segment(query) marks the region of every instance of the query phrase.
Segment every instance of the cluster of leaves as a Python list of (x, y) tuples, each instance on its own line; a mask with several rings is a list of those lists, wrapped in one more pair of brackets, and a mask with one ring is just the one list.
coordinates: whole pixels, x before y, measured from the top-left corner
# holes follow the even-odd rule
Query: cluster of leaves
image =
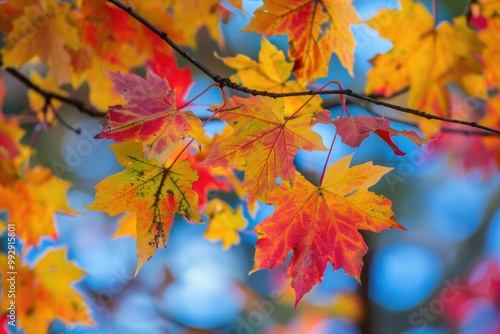
[[(238, 232), (247, 226), (241, 207), (235, 209), (221, 199), (209, 199), (212, 190), (233, 192), (253, 210), (258, 200), (275, 206), (275, 212), (254, 228), (258, 236), (253, 270), (271, 269), (283, 263), (289, 253), (294, 251), (287, 270), (295, 292), (295, 305), (316, 284), (321, 282), (328, 262), (359, 280), (367, 247), (359, 230), (378, 232), (390, 228), (405, 229), (394, 220), (390, 199), (367, 190), (392, 169), (367, 163), (351, 167), (351, 155), (331, 164), (327, 160), (319, 182), (314, 185), (296, 170), (293, 160), (299, 150), (332, 150), (333, 141), (328, 149), (313, 128), (317, 123), (332, 124), (345, 144), (356, 148), (373, 132), (398, 155), (405, 155), (391, 138), (400, 135), (421, 146), (440, 131), (441, 123), (418, 119), (426, 138), (422, 138), (414, 131), (392, 129), (389, 119), (367, 116), (351, 116), (342, 97), (342, 114), (334, 115), (323, 109), (321, 97), (301, 95), (275, 99), (259, 96), (234, 96), (220, 105), (213, 108), (211, 117), (204, 124), (184, 100), (193, 81), (189, 68), (180, 68), (170, 46), (125, 11), (101, 0), (86, 0), (59, 3), (55, 0), (25, 0), (0, 3), (0, 30), (4, 32), (4, 47), (0, 50), (4, 67), (47, 68), (46, 76), (42, 76), (34, 69), (29, 79), (44, 90), (68, 97), (83, 85), (87, 85), (90, 104), (97, 109), (108, 109), (97, 139), (106, 138), (116, 141), (110, 147), (124, 170), (97, 183), (95, 201), (86, 207), (113, 215), (130, 212), (121, 231), (137, 238), (138, 271), (160, 248), (166, 247), (170, 229), (177, 214), (194, 223), (203, 223), (203, 214), (209, 223), (205, 236), (211, 240), (221, 240), (225, 249), (239, 242)], [(383, 10), (365, 23), (394, 44), (390, 51), (372, 58), (373, 68), (367, 74), (366, 93), (389, 97), (409, 89), (408, 106), (444, 117), (457, 117), (464, 114), (453, 102), (447, 86), (456, 85), (472, 97), (487, 100), (487, 113), (463, 118), (500, 129), (500, 101), (495, 89), (500, 89), (498, 66), (500, 20), (496, 16), (500, 1), (473, 4), (471, 19), (461, 16), (450, 22), (437, 23), (434, 15), (418, 2), (401, 0), (401, 8)], [(335, 54), (349, 73), (353, 76), (355, 43), (350, 26), (362, 23), (350, 0), (301, 0), (287, 1), (267, 0), (245, 29), (267, 36), (287, 34), (289, 42), (288, 58), (263, 36), (258, 61), (241, 54), (234, 57), (219, 57), (224, 64), (237, 71), (230, 79), (252, 89), (278, 93), (306, 92), (306, 85), (327, 74), (331, 55)], [(41, 236), (57, 238), (53, 217), (54, 213), (76, 215), (61, 195), (70, 187), (68, 182), (58, 179), (47, 169), (29, 166), (32, 148), (19, 144), (23, 134), (16, 115), (0, 117), (0, 210), (7, 212), (7, 221), (15, 223), (24, 254), (31, 247), (38, 247)], [(165, 0), (144, 1), (130, 0), (133, 10), (170, 37), (178, 45), (195, 48), (197, 31), (203, 26), (221, 47), (224, 43), (218, 24), (242, 9), (242, 1), (226, 0), (195, 1)], [(28, 331), (47, 326), (54, 317), (67, 321), (91, 322), (75, 292), (34, 285), (34, 281), (45, 282), (47, 273), (41, 266), (66, 266), (58, 274), (63, 285), (83, 276), (59, 251), (45, 254), (33, 268), (24, 267), (19, 289), (34, 289), (55, 300), (64, 292), (72, 301), (64, 311), (42, 312), (46, 308), (36, 303), (20, 311), (19, 324)], [(53, 96), (31, 91), (29, 100), (37, 122), (49, 129), (59, 117), (59, 103)], [(228, 123), (222, 134), (210, 138), (205, 134), (204, 125), (216, 117)], [(500, 162), (500, 147), (495, 139), (478, 137), (481, 146)], [(130, 72), (137, 67), (147, 67), (146, 79)], [(244, 172), (242, 181), (237, 176), (236, 171)], [(0, 98), (6, 94), (0, 85)]]

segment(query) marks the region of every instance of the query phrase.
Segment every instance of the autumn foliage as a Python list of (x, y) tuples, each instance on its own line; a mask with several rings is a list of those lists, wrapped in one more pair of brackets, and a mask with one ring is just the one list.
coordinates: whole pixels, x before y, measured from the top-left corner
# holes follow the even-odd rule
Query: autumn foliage
[[(99, 119), (103, 129), (94, 138), (114, 140), (110, 147), (123, 170), (96, 183), (95, 200), (85, 207), (114, 216), (125, 212), (128, 226), (116, 234), (137, 237), (137, 273), (159, 248), (168, 248), (169, 231), (178, 216), (192, 223), (208, 223), (204, 237), (228, 248), (240, 242), (239, 232), (248, 226), (243, 207), (258, 211), (258, 203), (274, 205), (274, 212), (255, 227), (256, 241), (253, 271), (273, 268), (285, 262), (291, 252), (287, 273), (295, 293), (295, 306), (317, 284), (321, 282), (328, 263), (359, 280), (368, 247), (360, 231), (380, 232), (391, 228), (406, 230), (395, 219), (390, 199), (369, 189), (391, 170), (391, 166), (379, 166), (370, 161), (355, 165), (350, 154), (333, 163), (328, 159), (337, 140), (357, 149), (370, 136), (378, 136), (396, 156), (405, 155), (394, 139), (399, 136), (421, 147), (451, 130), (472, 131), (473, 127), (448, 123), (447, 118), (478, 123), (494, 131), (500, 130), (499, 73), (500, 1), (481, 1), (472, 5), (470, 17), (459, 16), (452, 22), (437, 22), (435, 14), (416, 1), (402, 0), (398, 9), (383, 9), (364, 23), (393, 45), (390, 50), (372, 58), (364, 94), (384, 99), (408, 90), (407, 106), (424, 113), (413, 118), (423, 134), (408, 129), (398, 130), (387, 117), (350, 114), (347, 94), (338, 94), (341, 113), (325, 110), (316, 79), (327, 77), (331, 59), (337, 59), (349, 74), (354, 77), (354, 52), (356, 44), (351, 27), (363, 23), (351, 0), (265, 0), (242, 33), (256, 32), (262, 36), (258, 60), (243, 54), (232, 56), (214, 54), (215, 58), (234, 73), (229, 79), (248, 89), (291, 96), (274, 98), (256, 94), (244, 94), (218, 84), (223, 102), (216, 101), (209, 107), (210, 117), (202, 119), (190, 108), (198, 99), (186, 99), (193, 82), (192, 67), (179, 67), (179, 57), (167, 42), (115, 4), (101, 0), (66, 1), (46, 0), (1, 1), (0, 6), (0, 27), (4, 41), (0, 50), (3, 68), (25, 76), (41, 91), (29, 90), (30, 115), (0, 113), (0, 210), (6, 223), (17, 225), (18, 290), (31, 302), (18, 309), (18, 325), (28, 333), (44, 333), (55, 318), (67, 323), (94, 324), (82, 298), (69, 284), (82, 278), (86, 273), (66, 258), (66, 249), (50, 250), (31, 265), (25, 263), (26, 254), (40, 245), (42, 238), (58, 239), (55, 213), (71, 216), (84, 213), (72, 209), (64, 195), (72, 185), (46, 168), (31, 164), (36, 144), (28, 145), (22, 123), (36, 123), (47, 132), (65, 117), (59, 111), (62, 104), (84, 87), (89, 103), (79, 110)], [(169, 37), (178, 47), (195, 48), (200, 28), (224, 50), (225, 42), (219, 26), (232, 15), (245, 15), (241, 0), (158, 0), (150, 1), (128, 0), (126, 5)], [(294, 161), (299, 150), (329, 152), (322, 173), (315, 179), (301, 174)], [(487, 111), (484, 115), (466, 115), (454, 103), (448, 86), (458, 86), (466, 96), (485, 100)], [(495, 164), (500, 163), (500, 142), (491, 135), (473, 139)], [(267, 37), (286, 34), (289, 46), (285, 55)], [(226, 126), (218, 135), (208, 136), (204, 125), (221, 119)], [(326, 142), (313, 126), (321, 123), (336, 132), (332, 142)], [(232, 203), (213, 196), (214, 191), (235, 194), (240, 203)], [(321, 89), (345, 89), (337, 82), (331, 82)], [(8, 94), (0, 80), (0, 105)], [(438, 120), (428, 120), (426, 115), (438, 116)], [(52, 299), (65, 302), (48, 305)], [(7, 262), (2, 254), (0, 267)]]

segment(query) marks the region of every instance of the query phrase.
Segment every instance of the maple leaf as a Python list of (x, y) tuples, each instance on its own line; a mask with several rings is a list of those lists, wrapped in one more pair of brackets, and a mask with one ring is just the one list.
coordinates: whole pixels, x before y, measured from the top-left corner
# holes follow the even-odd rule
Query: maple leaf
[[(498, 67), (498, 62), (500, 59), (500, 47), (498, 41), (500, 38), (500, 18), (493, 18), (488, 21), (488, 28), (483, 30), (479, 33), (479, 37), (486, 47), (483, 51), (484, 69), (484, 76), (486, 80), (489, 89), (500, 89), (500, 70)], [(500, 120), (500, 109), (496, 109), (495, 112)], [(499, 97), (497, 93), (493, 98), (494, 99)]]
[(10, 187), (0, 185), (0, 211), (7, 211), (9, 215), (9, 221), (16, 224), (16, 233), (20, 240), (24, 242), (23, 253), (26, 253), (30, 246), (36, 247), (42, 237), (57, 238), (54, 219), (54, 213), (63, 214), (73, 216), (78, 213), (69, 206), (67, 199), (65, 195), (70, 186), (69, 182), (60, 179), (54, 176), (50, 170), (40, 167), (35, 168), (27, 171), (25, 179), (18, 180)]
[(75, 16), (79, 26), (79, 31), (81, 38), (83, 44), (92, 48), (93, 56), (104, 58), (111, 54), (116, 54), (116, 48), (121, 44), (136, 40), (141, 37), (138, 32), (135, 22), (130, 15), (113, 5), (99, 0), (86, 0), (81, 2), (80, 10)]
[(221, 119), (225, 121), (234, 129), (234, 133), (222, 141), (214, 144), (209, 155), (202, 165), (226, 168), (230, 167), (245, 170), (243, 185), (248, 191), (248, 201), (251, 205), (255, 200), (263, 197), (274, 188), (278, 177), (293, 183), (295, 176), (295, 168), (293, 160), (299, 148), (307, 150), (325, 150), (320, 136), (311, 129), (311, 117), (307, 115), (285, 120), (283, 114), (284, 102), (280, 99), (252, 96), (248, 98), (242, 98), (234, 96), (226, 105), (224, 110), (219, 113)]
[(294, 0), (290, 1), (276, 0), (265, 0), (263, 7), (257, 9), (254, 13), (254, 17), (244, 31), (255, 31), (269, 36), (287, 34), (290, 46), (288, 53), (289, 57), (295, 61), (294, 72), (299, 82), (313, 82), (316, 78), (327, 76), (328, 66), (332, 51), (337, 55), (342, 65), (353, 75), (355, 41), (349, 25), (361, 23), (355, 9), (350, 0)]
[(114, 239), (125, 236), (129, 236), (135, 238), (137, 237), (137, 216), (135, 212), (125, 212), (118, 220), (118, 227), (115, 231), (111, 239)]
[(238, 206), (235, 212), (226, 202), (219, 199), (215, 199), (210, 201), (204, 212), (209, 218), (209, 223), (204, 235), (208, 240), (215, 241), (221, 240), (224, 250), (228, 249), (233, 245), (239, 244), (240, 238), (237, 232), (245, 228), (248, 224), (243, 215), (241, 206)]
[[(70, 82), (71, 73), (70, 62), (70, 56), (66, 48), (78, 50), (80, 46), (80, 42), (77, 31), (71, 20), (71, 6), (68, 4), (58, 4), (58, 0), (41, 0), (40, 5), (24, 7), (23, 16), (16, 19), (13, 23), (13, 28), (6, 38), (6, 46), (2, 51), (4, 66), (15, 66), (20, 67), (36, 56), (40, 57), (44, 64), (50, 68), (56, 83), (60, 85)], [(44, 19), (43, 24), (39, 24), (41, 19)]]
[(19, 143), (24, 135), (24, 130), (21, 129), (16, 122), (8, 122), (5, 120), (1, 111), (1, 107), (3, 103), (3, 92), (4, 90), (3, 81), (0, 81), (0, 185), (11, 185), (18, 177), (18, 169), (19, 169), (23, 152), (27, 153), (27, 150)]
[(195, 49), (196, 45), (196, 33), (202, 26), (206, 27), (210, 36), (222, 46), (224, 43), (223, 36), (219, 28), (219, 12), (218, 12), (220, 0), (201, 0), (183, 1), (178, 0), (173, 1), (172, 8), (175, 15), (175, 19), (174, 24), (182, 28), (189, 46)]
[[(193, 41), (189, 41), (183, 26), (177, 23), (177, 16), (184, 15), (188, 16), (194, 13), (174, 13), (171, 7), (175, 0), (151, 0), (147, 1), (139, 0), (130, 0), (134, 7), (134, 10), (160, 30), (165, 32), (173, 40), (180, 45), (187, 45)], [(141, 52), (148, 54), (155, 50), (163, 53), (172, 49), (167, 45), (155, 34), (151, 32), (148, 28), (143, 26), (140, 22), (136, 22), (137, 28), (140, 32), (140, 39), (133, 41), (137, 45)], [(197, 27), (192, 27), (192, 21), (188, 29), (194, 29)]]
[(336, 126), (338, 135), (342, 138), (342, 142), (352, 147), (359, 147), (364, 140), (373, 132), (388, 144), (393, 150), (395, 154), (401, 156), (405, 155), (392, 140), (392, 137), (399, 135), (403, 136), (420, 146), (430, 141), (419, 136), (417, 132), (412, 130), (405, 130), (399, 131), (390, 127), (390, 120), (378, 117), (364, 116), (348, 116), (346, 117), (330, 121), (330, 122)]
[[(472, 96), (485, 98), (485, 89), (478, 91), (477, 86), (468, 84), (472, 77), (480, 77), (481, 71), (481, 66), (475, 56), (481, 52), (483, 46), (475, 32), (467, 26), (466, 18), (462, 16), (455, 18), (453, 24), (448, 22), (441, 22), (435, 30), (434, 19), (422, 4), (407, 0), (401, 0), (401, 10), (383, 10), (366, 23), (371, 27), (378, 30), (381, 37), (389, 40), (393, 43), (393, 47), (388, 53), (376, 55), (371, 61), (374, 67), (367, 73), (367, 80), (366, 93), (376, 93), (388, 97), (401, 90), (409, 88), (409, 97), (408, 106), (417, 109), (440, 116), (449, 117), (450, 113), (450, 96), (445, 85), (452, 83), (458, 85), (464, 89)], [(439, 122), (428, 122), (419, 118), (421, 127), (425, 134), (432, 134), (439, 129)]]
[(128, 141), (120, 144), (114, 144), (110, 146), (120, 164), (127, 168), (123, 171), (110, 176), (100, 182), (95, 187), (96, 191), (95, 202), (87, 206), (88, 209), (102, 211), (112, 215), (130, 211), (137, 213), (137, 251), (139, 260), (136, 273), (152, 256), (159, 247), (166, 247), (169, 231), (176, 213), (182, 214), (188, 220), (194, 222), (202, 222), (198, 210), (198, 195), (192, 188), (193, 183), (199, 179), (196, 172), (190, 165), (190, 160), (177, 161), (172, 166), (168, 167), (154, 160), (147, 160), (141, 156), (142, 145), (137, 142)]
[(204, 140), (206, 144), (195, 155), (191, 154), (187, 155), (192, 162), (193, 169), (195, 169), (199, 176), (199, 180), (193, 183), (193, 189), (198, 193), (199, 199), (199, 208), (201, 209), (206, 204), (208, 197), (209, 191), (218, 191), (231, 192), (231, 185), (228, 180), (231, 176), (232, 171), (204, 166), (199, 164), (206, 159), (211, 150), (211, 146), (215, 141), (220, 139), (222, 137), (216, 134), (213, 138), (207, 138)]
[(168, 82), (151, 71), (148, 71), (146, 80), (134, 74), (107, 73), (114, 85), (114, 90), (125, 99), (126, 105), (109, 106), (108, 114), (101, 123), (103, 127), (102, 132), (94, 137), (98, 139), (107, 138), (119, 142), (140, 139), (144, 144), (149, 146), (146, 150), (150, 159), (154, 159), (164, 162), (170, 155), (181, 139), (189, 136), (202, 143), (204, 130), (198, 117), (192, 111), (181, 111), (177, 109), (175, 96)]
[(13, 27), (13, 21), (19, 17), (23, 15), (24, 7), (36, 5), (38, 2), (38, 0), (26, 0), (22, 1), (0, 1), (0, 30), (7, 33), (11, 31)]
[[(137, 47), (131, 44), (145, 39), (140, 33), (135, 21), (125, 12), (113, 5), (99, 0), (86, 0), (81, 3), (80, 11), (73, 11), (73, 17), (77, 26), (82, 47), (77, 51), (70, 52), (71, 58), (71, 64), (74, 70), (71, 81), (72, 87), (77, 87), (85, 83), (89, 86), (89, 99), (92, 105), (100, 109), (107, 109), (109, 105), (114, 105), (121, 101), (119, 95), (114, 92), (112, 82), (108, 79), (103, 70), (115, 72), (129, 72), (131, 68), (143, 65), (144, 60)], [(126, 57), (116, 56), (126, 53)]]
[(228, 12), (223, 10), (222, 11), (221, 0), (192, 0), (188, 1), (174, 0), (147, 1), (136, 0), (132, 0), (138, 12), (151, 22), (156, 26), (165, 31), (177, 44), (186, 45), (194, 49), (197, 47), (196, 39), (198, 31), (203, 27), (206, 28), (208, 33), (211, 38), (218, 42), (219, 46), (224, 46), (224, 40), (219, 27), (220, 19), (226, 17)]
[(275, 212), (254, 228), (258, 235), (256, 247), (254, 271), (266, 268), (271, 269), (284, 262), (289, 252), (294, 251), (288, 267), (287, 276), (292, 279), (292, 286), (296, 293), (295, 307), (302, 297), (316, 284), (321, 282), (328, 261), (336, 269), (343, 268), (345, 272), (359, 281), (363, 263), (362, 258), (366, 253), (368, 248), (358, 230), (365, 230), (376, 232), (390, 228), (405, 229), (393, 220), (392, 202), (383, 196), (374, 194), (366, 189), (377, 183), (383, 175), (393, 168), (375, 166), (370, 162), (349, 168), (353, 155), (349, 155), (332, 164), (326, 171), (322, 185), (318, 186), (313, 185), (297, 172), (293, 188), (286, 182), (273, 190), (267, 197), (266, 203), (276, 205)]
[[(262, 37), (261, 48), (259, 52), (259, 62), (256, 62), (247, 56), (239, 54), (235, 57), (229, 57), (219, 58), (228, 66), (237, 70), (236, 75), (231, 76), (230, 79), (243, 85), (254, 89), (280, 93), (297, 92), (305, 91), (306, 87), (293, 80), (289, 80), (292, 73), (293, 63), (288, 63), (283, 52), (279, 50), (266, 39)], [(305, 105), (297, 115), (310, 114), (324, 109), (321, 106), (322, 100), (319, 96), (315, 96), (308, 102), (310, 96), (298, 96), (285, 99), (285, 108), (284, 115), (289, 116), (294, 113), (305, 104)]]
[(164, 53), (154, 51), (153, 53), (154, 57), (146, 63), (146, 66), (159, 76), (165, 78), (172, 85), (176, 97), (178, 97), (177, 102), (177, 107), (182, 107), (185, 103), (185, 99), (191, 87), (194, 83), (190, 67), (179, 68), (175, 57), (171, 51)]
[(480, 5), (481, 11), (484, 16), (489, 17), (500, 14), (500, 0), (479, 0), (478, 2)]
[[(26, 334), (43, 333), (48, 333), (50, 325), (54, 319), (59, 319), (69, 326), (76, 322), (82, 324), (94, 325), (81, 295), (71, 287), (72, 283), (82, 278), (86, 273), (66, 259), (66, 249), (52, 249), (45, 253), (36, 263), (32, 269), (27, 264), (23, 264), (19, 258), (15, 259), (17, 265), (16, 272), (16, 311), (18, 328), (24, 329)], [(7, 267), (7, 257), (5, 253), (0, 253), (2, 273), (12, 272)], [(2, 309), (7, 310), (11, 298), (2, 298)], [(3, 292), (9, 291), (9, 281), (2, 279)]]
[[(184, 99), (193, 83), (190, 67), (179, 68), (173, 51), (171, 47), (157, 35), (139, 22), (134, 21), (138, 33), (134, 35), (133, 42), (136, 46), (140, 54), (146, 56), (146, 61), (145, 66), (160, 76), (166, 78), (174, 90), (177, 97), (177, 106), (181, 106), (185, 104)], [(148, 20), (153, 25), (164, 32), (173, 40), (180, 44), (186, 44), (183, 28), (175, 25), (176, 19), (172, 12), (168, 10), (172, 1), (168, 0), (143, 1), (133, 0), (135, 11)]]

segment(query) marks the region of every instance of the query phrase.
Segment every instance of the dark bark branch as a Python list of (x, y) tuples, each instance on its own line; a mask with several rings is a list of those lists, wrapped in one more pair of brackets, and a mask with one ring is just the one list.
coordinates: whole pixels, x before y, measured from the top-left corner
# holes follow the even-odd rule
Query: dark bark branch
[(46, 105), (51, 105), (51, 100), (58, 100), (66, 104), (73, 106), (81, 112), (92, 116), (104, 117), (106, 113), (95, 109), (85, 104), (84, 102), (52, 92), (47, 91), (35, 84), (27, 77), (18, 70), (14, 68), (9, 67), (4, 69), (6, 71), (28, 88), (34, 90), (39, 94), (44, 97)]
[(498, 130), (481, 125), (476, 122), (472, 122), (443, 117), (427, 113), (426, 112), (389, 103), (377, 100), (368, 96), (356, 93), (349, 89), (327, 90), (320, 91), (316, 90), (310, 90), (301, 92), (281, 93), (274, 93), (266, 91), (252, 89), (234, 82), (227, 78), (223, 78), (211, 70), (189, 54), (178, 45), (164, 32), (155, 27), (153, 24), (134, 11), (132, 7), (125, 4), (118, 0), (106, 0), (125, 11), (131, 16), (158, 36), (175, 50), (177, 53), (199, 69), (208, 76), (216, 83), (222, 87), (227, 87), (235, 90), (253, 95), (265, 96), (273, 98), (281, 98), (295, 96), (302, 96), (325, 95), (329, 94), (338, 95), (345, 95), (382, 106), (405, 113), (411, 114), (431, 120), (438, 120), (450, 123), (462, 124), (467, 126), (484, 130), (484, 131), (500, 135), (500, 130)]

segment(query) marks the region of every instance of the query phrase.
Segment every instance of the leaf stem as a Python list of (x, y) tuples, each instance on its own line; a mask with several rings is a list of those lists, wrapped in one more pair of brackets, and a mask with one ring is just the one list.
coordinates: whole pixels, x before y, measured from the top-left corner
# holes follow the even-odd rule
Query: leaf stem
[[(303, 103), (301, 107), (292, 114), (288, 119), (290, 119), (303, 109), (314, 97), (315, 96), (311, 96), (307, 101)], [(320, 88), (319, 91), (322, 91), (324, 88), (333, 83), (337, 84), (339, 87), (339, 88), (343, 90), (343, 88), (340, 82), (336, 80), (331, 80)], [(343, 94), (340, 94), (340, 100), (344, 110), (345, 106), (346, 102)], [(346, 108), (345, 110), (348, 112)]]
[[(186, 104), (186, 105), (192, 102), (197, 98), (207, 91), (210, 87), (216, 86), (220, 89), (223, 99), (223, 103), (220, 108), (219, 108), (207, 119), (203, 122), (202, 127), (203, 127), (210, 122), (227, 103), (227, 96), (225, 92), (222, 87), (216, 84), (211, 84), (210, 86), (206, 88), (203, 92), (199, 94), (193, 99)], [(171, 168), (185, 151), (193, 142), (196, 139), (192, 138), (183, 148), (178, 154), (171, 164), (167, 168), (167, 170)]]
[(56, 111), (54, 107), (51, 102), (49, 105), (49, 109), (50, 109), (52, 113), (61, 124), (68, 129), (76, 133), (76, 134), (80, 134), (81, 133), (81, 129), (78, 127), (74, 127), (68, 123), (59, 115), (58, 111)]
[[(338, 134), (338, 132), (336, 131), (329, 149), (327, 156), (321, 175), (318, 187), (321, 187), (323, 182), (323, 181), (326, 171), (328, 164), (333, 148), (334, 144)], [(345, 99), (344, 102), (342, 106), (342, 110), (341, 113), (340, 118), (343, 118), (344, 112), (346, 112), (349, 114), (345, 105)]]
[(184, 108), (189, 105), (204, 94), (211, 88), (214, 87), (220, 87), (219, 85), (214, 83), (205, 88), (203, 91), (198, 94), (193, 98), (189, 101), (185, 103), (185, 104), (178, 108), (179, 110)]
[(34, 129), (31, 137), (29, 146), (31, 150), (29, 158), (25, 161), (23, 168), (23, 171), (26, 176), (27, 172), (27, 171), (31, 166), (33, 156), (33, 152), (34, 150), (40, 134), (43, 128), (41, 124), (37, 123)]
[(438, 0), (432, 0), (432, 12), (434, 20), (434, 26), (436, 26), (438, 22), (438, 18), (437, 20), (438, 14)]

